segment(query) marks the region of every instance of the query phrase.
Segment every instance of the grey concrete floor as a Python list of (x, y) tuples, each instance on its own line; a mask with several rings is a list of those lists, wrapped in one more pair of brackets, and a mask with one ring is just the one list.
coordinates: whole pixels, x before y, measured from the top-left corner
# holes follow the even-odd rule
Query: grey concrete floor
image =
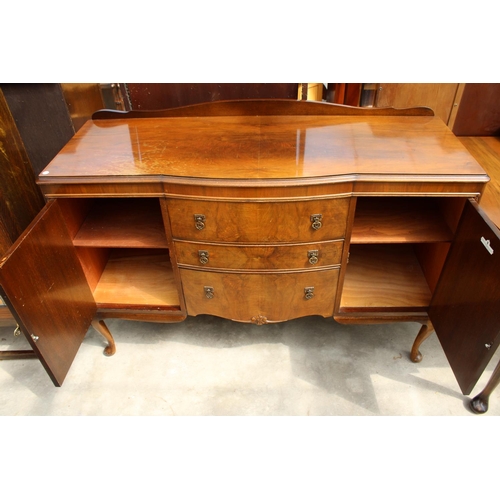
[[(117, 352), (112, 358), (103, 355), (104, 339), (90, 328), (62, 387), (55, 388), (38, 360), (0, 361), (0, 416), (126, 416), (399, 416), (470, 416), (477, 419), (500, 415), (500, 390), (491, 396), (489, 413), (482, 416), (472, 415), (467, 406), (470, 398), (462, 395), (437, 338), (433, 335), (422, 345), (423, 361), (414, 365), (409, 359), (409, 351), (420, 326), (416, 323), (354, 326), (337, 324), (334, 320), (315, 317), (303, 318), (284, 323), (261, 326), (243, 324), (208, 316), (199, 316), (178, 324), (162, 324), (112, 320), (107, 323), (116, 340)], [(0, 349), (21, 349), (29, 347), (23, 336), (15, 338), (11, 328), (0, 328)], [(497, 352), (470, 397), (473, 397), (483, 388), (499, 359)]]

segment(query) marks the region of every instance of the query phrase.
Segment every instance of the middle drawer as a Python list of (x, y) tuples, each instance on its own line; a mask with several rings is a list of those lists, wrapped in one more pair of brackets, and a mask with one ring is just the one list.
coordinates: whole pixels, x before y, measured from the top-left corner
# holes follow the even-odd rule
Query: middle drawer
[(175, 248), (179, 265), (221, 269), (296, 269), (340, 265), (343, 241), (318, 242), (303, 244), (275, 245), (228, 245), (199, 242), (185, 242), (175, 241)]

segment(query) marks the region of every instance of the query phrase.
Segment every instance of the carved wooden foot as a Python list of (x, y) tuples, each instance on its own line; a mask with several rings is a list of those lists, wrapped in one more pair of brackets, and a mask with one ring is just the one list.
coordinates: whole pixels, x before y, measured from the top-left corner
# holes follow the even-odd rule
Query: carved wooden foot
[(496, 367), (493, 373), (482, 392), (472, 399), (470, 403), (470, 407), (473, 412), (478, 414), (482, 414), (488, 412), (489, 397), (493, 391), (498, 385), (500, 381), (500, 361)]
[(93, 328), (103, 336), (108, 342), (108, 346), (104, 350), (104, 354), (107, 356), (112, 356), (116, 351), (116, 347), (114, 339), (111, 333), (105, 324), (103, 320), (93, 320), (92, 323)]
[(411, 350), (410, 357), (411, 361), (415, 363), (420, 363), (423, 357), (419, 350), (420, 345), (431, 335), (434, 330), (433, 324), (429, 321), (425, 324), (423, 324), (419, 332), (416, 337)]

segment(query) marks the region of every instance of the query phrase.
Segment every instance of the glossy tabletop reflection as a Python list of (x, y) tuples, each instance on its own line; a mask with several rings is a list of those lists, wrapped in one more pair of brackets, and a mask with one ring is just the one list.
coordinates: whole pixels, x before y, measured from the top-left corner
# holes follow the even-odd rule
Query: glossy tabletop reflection
[(408, 175), (485, 175), (483, 171), (460, 142), (439, 118), (422, 116), (217, 116), (212, 117), (136, 118), (89, 121), (68, 143), (41, 174), (41, 181), (52, 181), (56, 178), (112, 178), (124, 176), (167, 176), (193, 178), (228, 179), (290, 179), (369, 174)]

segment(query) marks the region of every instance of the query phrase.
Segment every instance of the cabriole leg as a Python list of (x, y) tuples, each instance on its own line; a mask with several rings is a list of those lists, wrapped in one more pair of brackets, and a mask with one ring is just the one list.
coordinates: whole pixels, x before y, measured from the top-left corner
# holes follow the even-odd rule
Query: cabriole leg
[(493, 391), (498, 385), (500, 381), (500, 361), (496, 367), (491, 377), (482, 392), (472, 399), (470, 403), (470, 407), (473, 412), (479, 414), (487, 413), (488, 409), (489, 397)]
[(99, 320), (95, 319), (91, 323), (94, 329), (102, 335), (108, 342), (108, 346), (104, 350), (104, 354), (107, 356), (111, 356), (116, 353), (116, 348), (114, 339), (111, 333), (105, 324), (103, 320)]
[(419, 332), (416, 337), (411, 350), (410, 357), (411, 361), (415, 363), (420, 363), (423, 357), (419, 350), (420, 345), (431, 335), (434, 330), (434, 328), (430, 320), (427, 323), (423, 324)]

